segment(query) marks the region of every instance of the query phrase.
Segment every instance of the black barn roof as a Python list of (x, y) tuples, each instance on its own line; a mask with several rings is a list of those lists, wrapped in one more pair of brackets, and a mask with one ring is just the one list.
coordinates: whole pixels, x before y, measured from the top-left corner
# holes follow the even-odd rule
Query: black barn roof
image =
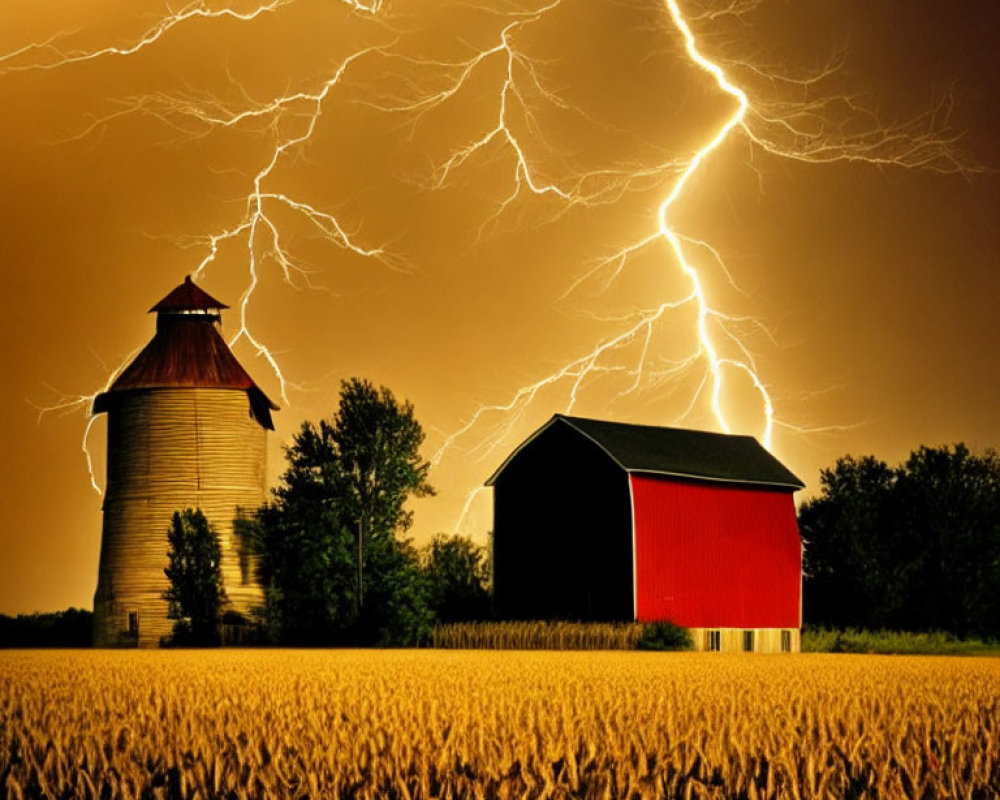
[(653, 474), (690, 479), (749, 484), (796, 490), (804, 487), (803, 482), (787, 469), (753, 437), (717, 433), (686, 429), (620, 423), (556, 414), (513, 452), (487, 481), (486, 485), (492, 485), (507, 466), (525, 447), (552, 426), (564, 425), (592, 441), (626, 472)]

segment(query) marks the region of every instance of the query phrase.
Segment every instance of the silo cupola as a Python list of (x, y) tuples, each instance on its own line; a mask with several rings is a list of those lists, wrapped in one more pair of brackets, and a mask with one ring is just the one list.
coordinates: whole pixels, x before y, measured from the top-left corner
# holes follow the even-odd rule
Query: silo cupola
[(150, 313), (157, 313), (157, 327), (173, 321), (178, 321), (177, 317), (193, 320), (205, 320), (217, 323), (221, 323), (221, 310), (229, 307), (222, 303), (197, 286), (188, 274), (183, 282), (150, 309)]

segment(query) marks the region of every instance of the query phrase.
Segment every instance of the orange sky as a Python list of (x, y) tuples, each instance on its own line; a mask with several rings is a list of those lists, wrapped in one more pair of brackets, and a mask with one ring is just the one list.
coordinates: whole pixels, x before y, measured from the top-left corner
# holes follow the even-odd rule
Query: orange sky
[[(304, 98), (274, 108), (276, 98), (317, 94), (348, 56), (368, 46), (324, 97), (308, 140), (284, 149), (260, 184), (264, 212), (252, 253), (260, 284), (247, 306), (250, 332), (274, 353), (288, 381), (287, 402), (275, 373), (245, 340), (234, 350), (261, 386), (282, 405), (271, 447), (271, 476), (281, 472), (281, 446), (302, 422), (332, 413), (342, 377), (365, 376), (414, 401), (431, 456), (484, 405), (506, 406), (524, 386), (553, 379), (514, 415), (491, 411), (443, 453), (431, 476), (439, 496), (416, 505), (416, 539), (454, 528), (467, 497), (517, 443), (555, 412), (715, 430), (703, 358), (681, 374), (669, 366), (697, 351), (696, 310), (690, 303), (602, 356), (579, 384), (559, 372), (628, 329), (645, 309), (680, 300), (692, 289), (664, 242), (571, 288), (598, 260), (657, 233), (656, 210), (692, 156), (734, 112), (734, 102), (685, 55), (682, 38), (658, 0), (564, 0), (534, 20), (546, 2), (504, 6), (504, 14), (446, 0), (396, 0), (374, 19), (333, 0), (279, 0), (253, 20), (198, 18), (178, 23), (141, 50), (53, 66), (62, 56), (131, 47), (166, 17), (166, 4), (149, 0), (6, 1), (0, 11), (0, 128), (3, 363), (8, 413), (2, 478), (5, 523), (0, 532), (0, 613), (92, 606), (102, 517), (81, 450), (87, 404), (39, 417), (39, 409), (100, 390), (111, 370), (153, 335), (148, 308), (209, 255), (208, 239), (242, 223), (254, 182), (283, 142), (306, 137), (314, 104)], [(749, 127), (787, 153), (769, 153), (738, 129), (703, 164), (670, 211), (674, 230), (716, 248), (733, 280), (702, 247), (688, 245), (710, 305), (738, 321), (711, 331), (723, 358), (753, 358), (776, 408), (775, 453), (815, 491), (820, 470), (845, 453), (873, 453), (895, 463), (918, 445), (965, 441), (978, 449), (1000, 443), (996, 318), (1000, 198), (998, 41), (1000, 6), (979, 2), (821, 0), (807, 4), (762, 0), (739, 15), (706, 13), (725, 4), (681, 2), (701, 47), (763, 111)], [(942, 174), (950, 153), (934, 146), (915, 151), (927, 169), (849, 161), (821, 164), (790, 157), (807, 147), (853, 137), (848, 155), (890, 160), (908, 152), (900, 138), (873, 150), (872, 111), (887, 129), (957, 138), (951, 151), (980, 172)], [(245, 232), (224, 242), (199, 282), (233, 307), (223, 320), (227, 334), (238, 331), (238, 299), (250, 283), (251, 249)], [(437, 181), (450, 157), (497, 126), (509, 54), (484, 57), (456, 92), (462, 62), (503, 42), (501, 31), (520, 20), (507, 39), (517, 56), (506, 107), (509, 129)], [(721, 405), (735, 431), (761, 435), (764, 406), (748, 380), (728, 370)], [(291, 203), (308, 205), (337, 222), (360, 250), (384, 249), (384, 259), (354, 253), (325, 238)], [(534, 184), (595, 195), (601, 204), (570, 203), (552, 191), (536, 197), (518, 172), (516, 140)], [(483, 542), (491, 521), (488, 492), (477, 496), (462, 531)], [(797, 108), (800, 137), (763, 118)], [(99, 484), (103, 482), (103, 420), (90, 437)], [(296, 269), (286, 284), (267, 221)], [(440, 104), (418, 105), (444, 91)]]

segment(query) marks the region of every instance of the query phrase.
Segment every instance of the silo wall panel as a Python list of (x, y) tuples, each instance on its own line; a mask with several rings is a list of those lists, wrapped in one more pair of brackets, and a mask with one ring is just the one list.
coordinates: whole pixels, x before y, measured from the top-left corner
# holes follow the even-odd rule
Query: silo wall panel
[[(234, 531), (233, 522), (240, 508), (250, 513), (264, 502), (266, 475), (266, 431), (250, 416), (249, 399), (243, 390), (194, 388), (166, 388), (127, 392), (116, 398), (108, 417), (108, 476), (98, 586), (95, 598), (95, 644), (102, 646), (154, 646), (173, 628), (162, 595), (169, 585), (163, 571), (167, 564), (167, 533), (174, 511), (200, 507), (220, 538), (223, 581), (232, 609), (245, 613), (262, 601), (262, 594)], [(129, 612), (138, 612), (138, 637), (129, 633)]]

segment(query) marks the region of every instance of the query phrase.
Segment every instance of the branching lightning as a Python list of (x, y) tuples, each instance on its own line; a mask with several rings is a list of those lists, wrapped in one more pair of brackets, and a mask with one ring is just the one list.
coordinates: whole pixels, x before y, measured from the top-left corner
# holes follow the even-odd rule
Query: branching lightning
[[(653, 174), (677, 173), (657, 211), (655, 229), (600, 260), (570, 285), (567, 295), (599, 273), (606, 272), (610, 284), (638, 254), (667, 243), (673, 263), (689, 279), (690, 295), (644, 310), (619, 333), (595, 345), (592, 350), (533, 383), (519, 388), (506, 403), (480, 406), (461, 427), (445, 438), (432, 459), (437, 464), (457, 442), (477, 429), (489, 417), (500, 416), (502, 421), (474, 446), (490, 454), (505, 441), (540, 391), (558, 382), (568, 381), (566, 412), (573, 410), (583, 382), (601, 371), (604, 357), (641, 340), (638, 359), (628, 369), (636, 378), (624, 393), (633, 392), (648, 373), (649, 345), (655, 326), (670, 312), (689, 305), (695, 307), (697, 349), (686, 358), (670, 366), (671, 377), (701, 366), (706, 372), (680, 421), (689, 413), (707, 386), (712, 413), (721, 431), (732, 431), (722, 407), (727, 371), (745, 374), (759, 394), (764, 422), (760, 435), (766, 447), (771, 448), (776, 421), (772, 399), (750, 351), (728, 323), (741, 321), (710, 306), (700, 273), (686, 252), (691, 244), (706, 248), (732, 281), (718, 252), (705, 242), (694, 242), (671, 227), (670, 213), (705, 161), (737, 132), (770, 154), (811, 163), (848, 161), (955, 172), (967, 168), (951, 150), (954, 140), (939, 134), (928, 118), (920, 118), (900, 127), (888, 128), (848, 98), (839, 97), (798, 104), (764, 102), (752, 103), (747, 93), (732, 82), (720, 65), (703, 55), (693, 32), (676, 0), (664, 0), (671, 23), (682, 38), (687, 55), (734, 103), (734, 110), (690, 158), (658, 165), (652, 172), (627, 172), (626, 182)], [(499, 214), (524, 190), (555, 194), (571, 204), (593, 205), (602, 198), (602, 192), (582, 193), (579, 187), (607, 175), (579, 175), (574, 186), (563, 189), (533, 176), (531, 163), (507, 119), (512, 97), (526, 105), (518, 89), (512, 66), (532, 63), (513, 49), (511, 32), (559, 6), (558, 2), (542, 8), (538, 14), (504, 28), (502, 42), (476, 56), (465, 64), (456, 85), (423, 101), (424, 109), (451, 97), (483, 59), (499, 53), (507, 59), (507, 75), (500, 94), (498, 126), (455, 153), (443, 164), (439, 181), (488, 144), (501, 137), (510, 145), (515, 163), (512, 194), (501, 203)], [(869, 123), (853, 135), (826, 128), (824, 114), (834, 102), (844, 103)], [(711, 19), (724, 14), (740, 15), (759, 4), (759, 0), (737, 1), (702, 17)], [(780, 79), (805, 89), (833, 73), (834, 66), (805, 79)], [(549, 102), (560, 102), (542, 87), (535, 68), (527, 67), (528, 79)], [(718, 335), (736, 345), (737, 357), (721, 356)], [(621, 183), (605, 184), (605, 192), (618, 193)]]
[[(250, 302), (258, 286), (261, 253), (266, 253), (279, 267), (286, 282), (292, 283), (296, 275), (310, 285), (308, 271), (300, 266), (282, 242), (280, 229), (268, 212), (268, 206), (282, 207), (301, 216), (329, 243), (360, 256), (376, 259), (393, 269), (403, 269), (402, 262), (378, 247), (360, 246), (334, 215), (285, 193), (267, 190), (264, 185), (284, 158), (311, 139), (322, 116), (324, 101), (341, 82), (351, 64), (376, 50), (367, 47), (350, 54), (311, 92), (297, 92), (235, 111), (216, 103), (199, 103), (187, 98), (163, 97), (141, 97), (124, 110), (90, 124), (77, 138), (85, 137), (117, 117), (140, 112), (149, 113), (176, 127), (178, 119), (193, 121), (206, 129), (229, 128), (263, 120), (277, 141), (262, 167), (253, 175), (251, 189), (246, 195), (243, 216), (235, 225), (197, 239), (207, 253), (192, 271), (196, 278), (202, 278), (226, 242), (242, 240), (245, 244), (248, 279), (239, 303), (239, 324), (229, 343), (231, 347), (241, 340), (247, 341), (259, 357), (263, 357), (277, 376), (283, 401), (288, 404), (288, 383), (273, 352), (252, 333), (249, 323)], [(154, 45), (174, 28), (195, 18), (231, 18), (247, 23), (293, 0), (273, 0), (244, 13), (230, 8), (212, 10), (199, 2), (157, 22), (130, 45), (64, 53), (56, 48), (58, 36), (0, 57), (0, 73), (36, 69), (53, 69), (110, 56), (129, 56)], [(93, 394), (64, 398), (41, 412), (89, 409), (100, 391), (105, 391), (135, 355), (135, 351), (112, 372), (103, 388)], [(101, 494), (89, 445), (95, 417), (87, 420), (82, 445), (91, 486)], [(381, 0), (368, 3), (342, 0), (356, 11), (375, 15), (380, 10)], [(50, 60), (4, 65), (32, 52), (45, 52)], [(282, 122), (293, 115), (299, 123), (299, 132), (282, 135)]]
[[(483, 459), (505, 446), (543, 392), (561, 390), (565, 399), (561, 411), (572, 412), (587, 389), (610, 373), (627, 380), (617, 397), (694, 375), (696, 386), (680, 416), (663, 423), (679, 423), (705, 401), (719, 430), (734, 429), (723, 408), (728, 382), (733, 374), (749, 380), (759, 398), (762, 442), (770, 449), (777, 420), (770, 390), (741, 331), (757, 322), (725, 313), (711, 304), (697, 253), (708, 254), (711, 264), (733, 282), (719, 253), (710, 244), (685, 235), (674, 226), (675, 212), (707, 160), (734, 137), (770, 155), (812, 164), (845, 161), (952, 172), (966, 169), (935, 115), (945, 114), (947, 103), (902, 125), (889, 127), (849, 96), (822, 97), (819, 88), (836, 70), (836, 63), (805, 77), (777, 76), (742, 61), (730, 64), (708, 57), (691, 24), (708, 25), (725, 15), (748, 14), (761, 0), (736, 0), (699, 15), (686, 16), (677, 0), (661, 0), (664, 13), (658, 19), (665, 39), (681, 44), (686, 57), (732, 106), (721, 122), (690, 154), (595, 169), (563, 169), (559, 178), (545, 169), (559, 158), (547, 142), (538, 104), (577, 116), (582, 125), (610, 128), (547, 86), (543, 61), (528, 52), (532, 27), (561, 12), (575, 0), (545, 0), (535, 7), (523, 9), (472, 8), (503, 20), (493, 41), (453, 61), (412, 55), (396, 42), (356, 49), (306, 89), (235, 107), (209, 97), (155, 95), (137, 98), (80, 132), (84, 137), (128, 114), (149, 114), (190, 137), (222, 129), (251, 127), (272, 137), (265, 158), (252, 172), (239, 220), (193, 242), (205, 252), (192, 271), (201, 278), (227, 243), (243, 243), (247, 277), (239, 308), (239, 326), (230, 343), (245, 340), (275, 370), (286, 405), (288, 384), (274, 355), (251, 329), (250, 312), (265, 262), (275, 267), (286, 282), (310, 281), (286, 243), (275, 210), (296, 214), (333, 247), (395, 270), (406, 270), (407, 260), (385, 247), (362, 243), (334, 214), (276, 188), (276, 169), (312, 143), (331, 93), (345, 88), (345, 75), (364, 60), (381, 59), (389, 68), (406, 71), (407, 96), (366, 96), (357, 100), (414, 127), (460, 102), (484, 72), (494, 68), (501, 76), (492, 98), (492, 124), (438, 161), (426, 186), (442, 190), (471, 162), (507, 153), (510, 160), (509, 190), (496, 200), (495, 212), (480, 228), (481, 236), (523, 198), (545, 201), (561, 215), (575, 208), (597, 213), (635, 191), (661, 188), (662, 198), (642, 234), (581, 267), (562, 297), (563, 302), (594, 281), (608, 289), (634, 263), (657, 257), (660, 269), (680, 272), (686, 291), (603, 321), (615, 331), (537, 379), (515, 389), (506, 400), (482, 405), (440, 442), (431, 459), (437, 465), (454, 452)], [(180, 26), (211, 17), (249, 23), (277, 12), (295, 0), (272, 0), (245, 11), (195, 3), (162, 18), (130, 43), (87, 50), (60, 50), (61, 34), (0, 56), (0, 73), (65, 68), (87, 61), (128, 56), (153, 47)], [(691, 351), (671, 361), (654, 352), (654, 335), (662, 325), (682, 313), (693, 318)], [(763, 77), (765, 85), (789, 88), (795, 99), (756, 96), (731, 77), (734, 73)], [(383, 0), (342, 1), (376, 25), (385, 25)], [(456, 526), (461, 529), (480, 490), (468, 493)], [(92, 398), (75, 398), (65, 405), (85, 404)], [(846, 115), (852, 124), (836, 123)]]
[[(293, 0), (273, 0), (246, 12), (241, 12), (231, 8), (212, 10), (203, 2), (196, 2), (157, 21), (130, 44), (122, 46), (109, 46), (93, 49), (78, 49), (66, 51), (59, 47), (58, 42), (69, 34), (56, 34), (39, 43), (32, 43), (0, 57), (0, 72), (61, 69), (71, 65), (108, 57), (119, 57), (133, 55), (156, 44), (176, 27), (193, 20), (230, 18), (245, 22), (253, 20), (262, 15), (273, 11)], [(24, 60), (28, 55), (41, 57), (36, 60)]]

